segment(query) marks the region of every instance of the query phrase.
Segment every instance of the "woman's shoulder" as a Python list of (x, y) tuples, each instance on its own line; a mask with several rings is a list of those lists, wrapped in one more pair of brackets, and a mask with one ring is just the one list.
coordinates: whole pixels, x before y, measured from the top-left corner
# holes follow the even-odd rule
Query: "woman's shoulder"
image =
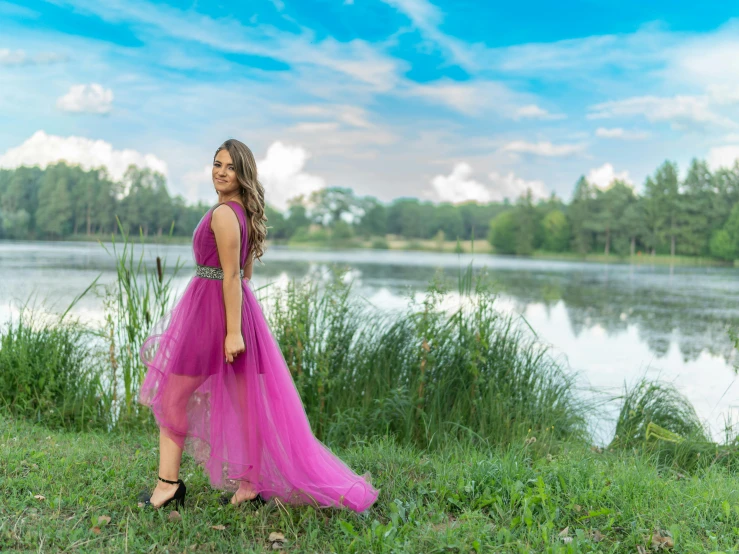
[[(212, 224), (222, 224), (229, 225), (228, 221), (233, 221), (230, 217), (235, 217), (240, 229), (242, 226), (242, 220), (243, 214), (239, 215), (238, 209), (233, 204), (239, 205), (238, 202), (226, 202), (217, 204), (211, 209), (211, 229), (213, 228)], [(229, 215), (233, 213), (233, 216)]]

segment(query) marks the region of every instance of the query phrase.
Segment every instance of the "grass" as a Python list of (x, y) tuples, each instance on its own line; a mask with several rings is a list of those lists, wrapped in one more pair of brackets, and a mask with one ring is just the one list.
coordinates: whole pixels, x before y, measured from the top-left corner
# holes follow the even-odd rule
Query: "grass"
[(673, 552), (739, 552), (739, 491), (736, 476), (721, 466), (710, 466), (688, 476), (657, 464), (654, 459), (632, 450), (600, 453), (581, 446), (566, 448), (554, 456), (533, 456), (530, 441), (520, 441), (503, 450), (459, 445), (432, 451), (397, 445), (386, 438), (333, 450), (358, 472), (370, 471), (381, 493), (377, 503), (364, 514), (282, 505), (272, 502), (261, 508), (222, 506), (217, 502), (221, 492), (210, 489), (205, 477), (189, 458), (184, 459), (182, 476), (188, 485), (188, 498), (179, 521), (169, 521), (169, 509), (148, 512), (137, 507), (137, 493), (153, 486), (157, 468), (157, 445), (155, 433), (77, 433), (54, 431), (3, 416), (0, 420), (0, 546), (2, 552), (271, 552), (270, 532), (285, 534), (285, 552), (391, 553), (484, 552), (636, 552), (639, 545), (651, 553), (661, 541), (674, 543)]
[(94, 348), (90, 345), (87, 331), (77, 323), (60, 317), (41, 317), (27, 304), (21, 308), (18, 316), (5, 324), (0, 335), (0, 406), (5, 412), (40, 422), (48, 426), (81, 429), (104, 426), (107, 419), (107, 406), (100, 394), (100, 378), (94, 357)]

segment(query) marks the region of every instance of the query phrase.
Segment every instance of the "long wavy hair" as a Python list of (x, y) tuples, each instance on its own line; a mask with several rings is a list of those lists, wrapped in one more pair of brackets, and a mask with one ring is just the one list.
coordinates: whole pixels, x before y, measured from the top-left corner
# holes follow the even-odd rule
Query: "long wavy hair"
[(249, 250), (247, 256), (247, 265), (253, 258), (261, 261), (261, 257), (264, 253), (264, 243), (266, 239), (267, 231), (265, 209), (264, 187), (258, 179), (257, 165), (252, 151), (243, 143), (235, 139), (227, 139), (215, 152), (214, 159), (221, 150), (226, 149), (230, 154), (241, 189), (241, 200), (245, 208), (248, 224), (248, 234)]

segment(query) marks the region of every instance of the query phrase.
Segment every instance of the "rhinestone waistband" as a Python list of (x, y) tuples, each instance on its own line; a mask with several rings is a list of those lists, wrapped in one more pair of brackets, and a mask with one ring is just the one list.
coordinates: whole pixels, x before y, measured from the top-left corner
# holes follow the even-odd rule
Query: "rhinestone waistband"
[[(199, 277), (210, 279), (219, 280), (223, 280), (224, 274), (222, 268), (202, 265), (197, 265), (195, 274)], [(244, 276), (243, 269), (240, 269), (240, 276), (243, 280)]]

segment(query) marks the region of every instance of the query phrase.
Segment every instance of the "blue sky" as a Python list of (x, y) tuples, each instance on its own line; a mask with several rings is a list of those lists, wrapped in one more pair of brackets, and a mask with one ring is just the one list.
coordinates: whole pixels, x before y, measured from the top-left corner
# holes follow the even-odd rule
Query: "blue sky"
[(403, 195), (438, 201), (497, 200), (531, 189), (538, 197), (554, 193), (567, 200), (580, 174), (605, 187), (614, 178), (627, 179), (639, 190), (645, 177), (668, 157), (684, 168), (693, 157), (708, 159), (713, 167), (730, 164), (739, 156), (739, 6), (734, 2), (600, 0), (504, 2), (475, 0), (266, 0), (231, 2), (117, 0), (0, 0), (0, 167), (49, 162), (62, 158), (88, 166), (105, 163), (117, 177), (130, 162), (166, 172), (171, 191), (192, 200), (215, 198), (207, 171), (214, 149), (228, 136), (241, 139), (254, 150), (270, 203), (283, 208), (289, 197), (325, 186), (348, 186), (386, 201)]

